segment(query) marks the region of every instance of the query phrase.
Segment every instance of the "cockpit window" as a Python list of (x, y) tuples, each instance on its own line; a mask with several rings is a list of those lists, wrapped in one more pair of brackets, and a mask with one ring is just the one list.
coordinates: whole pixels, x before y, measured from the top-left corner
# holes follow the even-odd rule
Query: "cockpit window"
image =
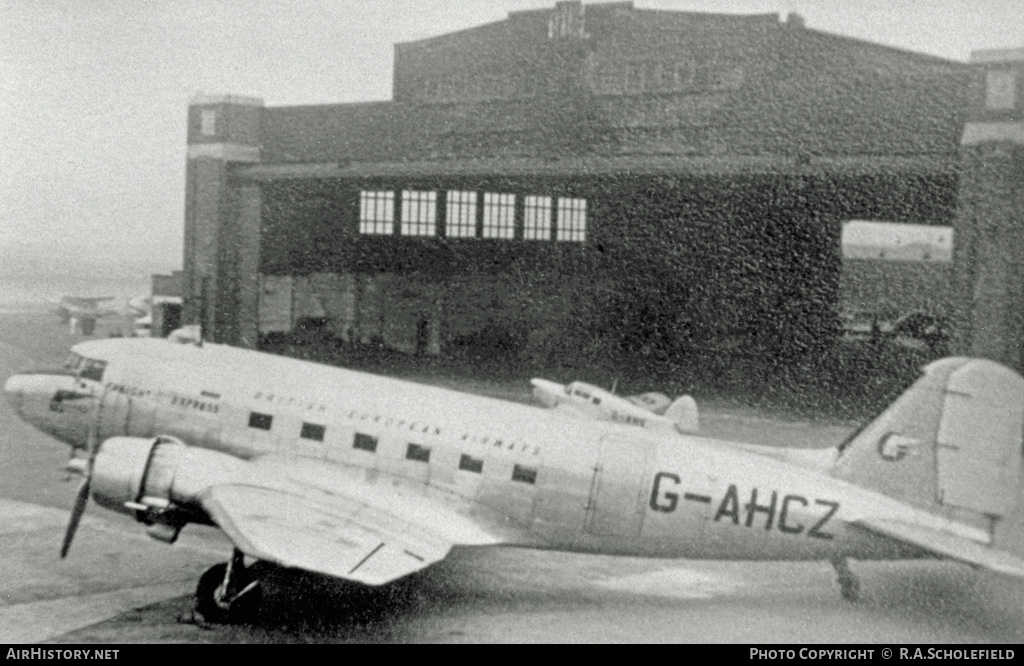
[(63, 368), (70, 370), (77, 371), (82, 358), (79, 354), (72, 352), (68, 357), (65, 362)]
[(79, 377), (96, 381), (102, 381), (103, 376), (106, 365), (105, 361), (86, 358), (76, 353), (71, 353), (64, 364), (64, 368), (72, 371)]
[(85, 362), (79, 374), (84, 379), (88, 379), (100, 382), (102, 380), (106, 365), (106, 361), (88, 359), (84, 359)]

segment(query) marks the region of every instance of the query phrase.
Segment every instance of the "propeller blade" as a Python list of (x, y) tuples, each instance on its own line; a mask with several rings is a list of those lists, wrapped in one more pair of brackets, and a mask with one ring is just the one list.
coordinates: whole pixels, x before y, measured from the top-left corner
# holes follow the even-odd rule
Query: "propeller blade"
[(66, 529), (61, 549), (60, 555), (62, 559), (66, 557), (86, 506), (89, 496), (90, 489), (91, 475), (87, 475), (79, 486), (75, 499), (68, 525)]
[(98, 438), (97, 432), (98, 428), (98, 409), (96, 409), (95, 414), (90, 423), (87, 434), (86, 453), (90, 466), (95, 457), (97, 448)]
[(69, 461), (69, 467), (74, 466), (80, 468), (84, 477), (77, 491), (68, 525), (66, 529), (60, 555), (62, 559), (66, 557), (88, 502), (94, 463), (99, 447), (98, 432), (102, 395), (96, 398), (93, 415), (87, 434), (86, 457), (84, 461)]

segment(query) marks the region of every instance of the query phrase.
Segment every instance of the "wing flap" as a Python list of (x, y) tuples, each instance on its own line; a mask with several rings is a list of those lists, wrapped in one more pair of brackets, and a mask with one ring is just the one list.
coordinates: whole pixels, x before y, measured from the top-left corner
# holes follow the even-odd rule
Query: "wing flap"
[(208, 488), (202, 498), (203, 507), (237, 547), (252, 557), (372, 585), (380, 585), (417, 571), (443, 558), (449, 550), (452, 543), (395, 516), (345, 497), (333, 496), (328, 502), (321, 498), (313, 499), (281, 490), (248, 485), (221, 485)]
[(851, 523), (861, 528), (899, 541), (917, 546), (933, 554), (990, 570), (997, 573), (1024, 579), (1024, 560), (1008, 552), (995, 549), (962, 536), (955, 535), (944, 531), (900, 521), (880, 519), (863, 519)]

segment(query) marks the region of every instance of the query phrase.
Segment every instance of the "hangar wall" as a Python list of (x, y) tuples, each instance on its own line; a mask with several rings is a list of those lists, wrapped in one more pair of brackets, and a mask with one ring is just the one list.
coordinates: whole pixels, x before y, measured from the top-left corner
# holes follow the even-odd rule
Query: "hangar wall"
[[(967, 66), (815, 31), (794, 16), (732, 16), (633, 9), (632, 4), (559, 2), (551, 9), (511, 13), (505, 21), (395, 47), (394, 102), (266, 108), (257, 99), (197, 98), (189, 109), (189, 186), (186, 196), (186, 321), (201, 322), (212, 339), (253, 345), (260, 326), (259, 304), (267, 275), (337, 287), (342, 292), (326, 297), (343, 336), (350, 327), (360, 339), (393, 329), (396, 347), (441, 348), (480, 333), (490, 324), (525, 330), (527, 353), (544, 355), (560, 340), (598, 339), (606, 352), (742, 346), (752, 353), (797, 354), (828, 343), (837, 301), (840, 223), (851, 218), (950, 224), (956, 209), (958, 138), (968, 93)], [(448, 192), (505, 194), (515, 201), (510, 238), (453, 237), (446, 227)], [(585, 200), (585, 232), (573, 242), (525, 237), (525, 197)], [(403, 232), (401, 199), (405, 193), (433, 192), (433, 223), (426, 235)], [(387, 234), (364, 230), (361, 196), (391, 192), (394, 212)]]
[(959, 240), (954, 249), (958, 310), (956, 340), (959, 353), (990, 358), (1024, 372), (1024, 245), (1024, 48), (975, 52), (971, 59), (976, 68), (970, 117), (962, 134), (960, 204), (955, 227)]

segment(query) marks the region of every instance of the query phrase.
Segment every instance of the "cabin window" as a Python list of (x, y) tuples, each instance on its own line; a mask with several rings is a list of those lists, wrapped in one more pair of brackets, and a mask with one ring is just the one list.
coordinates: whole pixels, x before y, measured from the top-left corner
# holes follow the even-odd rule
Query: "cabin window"
[(273, 415), (255, 412), (250, 412), (248, 424), (250, 426), (248, 427), (270, 431), (272, 425)]
[(412, 443), (407, 446), (406, 459), (422, 462), (429, 462), (431, 448), (420, 445)]
[(356, 433), (354, 437), (353, 448), (370, 452), (375, 452), (376, 450), (378, 441), (376, 437), (361, 433)]
[(513, 466), (512, 480), (515, 481), (530, 484), (535, 484), (536, 480), (537, 472), (536, 468), (534, 468), (518, 465)]
[(325, 436), (325, 426), (306, 422), (304, 422), (301, 427), (300, 438), (318, 441), (323, 441)]
[(460, 470), (478, 473), (482, 473), (483, 465), (483, 460), (471, 456), (464, 453), (460, 458), (459, 467)]

